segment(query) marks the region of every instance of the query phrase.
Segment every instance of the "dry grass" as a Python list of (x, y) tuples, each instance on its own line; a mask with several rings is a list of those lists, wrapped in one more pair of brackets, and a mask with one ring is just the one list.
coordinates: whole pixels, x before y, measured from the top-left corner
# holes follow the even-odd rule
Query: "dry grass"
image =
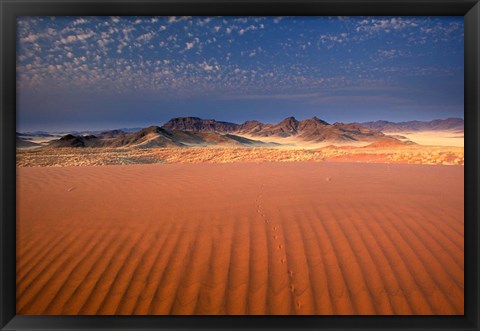
[(464, 165), (464, 151), (463, 147), (427, 146), (414, 145), (390, 148), (340, 147), (328, 147), (317, 149), (289, 149), (267, 148), (213, 148), (203, 147), (181, 148), (131, 149), (79, 148), (43, 148), (31, 150), (17, 150), (16, 167), (40, 167), (51, 166), (56, 167), (98, 165), (153, 164), (160, 163), (222, 163), (245, 162), (270, 162), (331, 161), (381, 163), (433, 164), (454, 165)]

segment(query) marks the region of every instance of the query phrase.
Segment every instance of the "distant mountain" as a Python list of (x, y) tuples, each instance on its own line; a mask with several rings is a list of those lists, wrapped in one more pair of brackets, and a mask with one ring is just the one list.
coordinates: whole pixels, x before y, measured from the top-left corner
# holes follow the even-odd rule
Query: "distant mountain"
[(255, 120), (249, 120), (251, 121), (247, 121), (240, 125), (239, 126), (237, 130), (240, 132), (247, 134), (254, 134), (261, 131), (265, 126), (265, 124)]
[(211, 119), (207, 119), (207, 120), (196, 117), (177, 117), (179, 118), (174, 118), (167, 122), (162, 127), (168, 130), (193, 131), (191, 132), (219, 132), (224, 133), (233, 132), (239, 129), (239, 125), (234, 123), (218, 121)]
[(269, 146), (270, 144), (230, 134), (223, 134), (211, 131), (205, 132), (201, 132), (174, 130), (168, 130), (163, 127), (152, 126), (129, 134), (119, 130), (106, 131), (97, 136), (92, 135), (82, 136), (69, 134), (59, 139), (49, 143), (49, 147), (107, 147), (111, 148), (124, 147), (149, 148), (174, 147), (201, 146), (209, 146), (213, 145), (228, 146)]
[[(263, 137), (286, 137), (293, 136), (297, 134), (297, 129), (299, 122), (293, 117), (288, 117), (283, 120), (277, 124), (265, 124), (258, 122), (254, 121), (246, 122), (241, 125), (239, 129), (241, 133), (250, 134), (254, 136)], [(241, 127), (248, 127), (248, 123), (250, 123), (250, 125), (255, 124), (256, 130), (251, 130), (248, 128), (242, 131)]]
[(440, 119), (429, 121), (413, 121), (401, 122), (377, 121), (358, 123), (351, 123), (353, 124), (360, 125), (370, 129), (385, 132), (400, 132), (423, 131), (464, 131), (464, 120), (460, 118), (448, 118), (446, 119)]
[(255, 120), (247, 121), (241, 124), (217, 121), (212, 119), (207, 120), (196, 117), (181, 117), (172, 119), (161, 127), (168, 130), (177, 130), (187, 132), (196, 132), (201, 133), (212, 132), (224, 134), (247, 135), (251, 137), (272, 138), (278, 138), (295, 137), (302, 141), (311, 142), (355, 142), (374, 141), (382, 138), (391, 139), (395, 139), (386, 136), (381, 132), (357, 125), (350, 124), (336, 123), (332, 125), (316, 117), (309, 119), (299, 121), (294, 117), (288, 117), (276, 124), (263, 123)]
[(241, 125), (238, 132), (242, 134), (247, 134), (258, 137), (277, 137), (281, 138), (290, 137), (295, 137), (302, 141), (309, 142), (358, 142), (373, 141), (385, 138), (388, 139), (395, 139), (386, 136), (381, 132), (363, 127), (359, 125), (337, 123), (331, 124), (316, 117), (300, 121), (293, 117), (288, 117), (277, 124), (265, 124), (254, 121), (246, 122)]
[(48, 145), (52, 147), (85, 147), (90, 146), (99, 139), (95, 136), (91, 135), (84, 136), (80, 136), (69, 134), (64, 136), (57, 140), (52, 140)]
[[(115, 138), (119, 136), (123, 136), (127, 133), (125, 131), (121, 129), (116, 129), (118, 130), (114, 130), (104, 131), (96, 135), (103, 138)], [(136, 131), (138, 131), (137, 129)]]
[[(383, 146), (399, 144), (404, 144), (405, 138), (400, 135), (387, 135), (382, 132), (399, 132), (411, 130), (463, 130), (463, 119), (436, 120), (428, 122), (415, 121), (398, 123), (383, 121), (360, 123), (342, 123), (338, 122), (331, 124), (316, 117), (299, 121), (294, 117), (288, 117), (276, 124), (263, 123), (255, 120), (247, 121), (241, 124), (219, 121), (212, 119), (203, 119), (196, 117), (178, 117), (170, 120), (162, 126), (152, 126), (132, 132), (126, 132), (122, 130), (113, 130), (84, 135), (74, 134), (67, 134), (60, 139), (49, 142), (50, 147), (130, 147), (143, 148), (166, 147), (207, 146), (213, 145), (222, 146), (266, 146), (277, 145), (282, 142), (282, 138), (293, 137), (300, 142), (317, 143), (323, 142), (344, 144), (360, 142), (365, 143), (377, 143)], [(271, 138), (272, 143), (261, 142), (266, 139)]]

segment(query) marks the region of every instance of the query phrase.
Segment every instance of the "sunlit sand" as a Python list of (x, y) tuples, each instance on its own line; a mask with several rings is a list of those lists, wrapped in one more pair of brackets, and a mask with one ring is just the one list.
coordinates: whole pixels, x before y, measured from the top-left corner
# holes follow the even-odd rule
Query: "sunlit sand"
[(47, 314), (100, 315), (121, 314), (387, 314), (447, 315), (464, 313), (464, 253), (463, 166), (445, 166), (312, 162), (274, 163), (191, 164), (158, 164), (150, 165), (17, 168), (17, 314)]

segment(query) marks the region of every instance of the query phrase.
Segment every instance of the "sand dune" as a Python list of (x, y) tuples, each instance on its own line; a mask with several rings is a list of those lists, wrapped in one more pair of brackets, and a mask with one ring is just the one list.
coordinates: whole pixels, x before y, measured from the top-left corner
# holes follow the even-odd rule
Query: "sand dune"
[(463, 166), (445, 166), (300, 162), (296, 163), (226, 164), (175, 164), (17, 169), (17, 314), (23, 314), (278, 314), (464, 314)]

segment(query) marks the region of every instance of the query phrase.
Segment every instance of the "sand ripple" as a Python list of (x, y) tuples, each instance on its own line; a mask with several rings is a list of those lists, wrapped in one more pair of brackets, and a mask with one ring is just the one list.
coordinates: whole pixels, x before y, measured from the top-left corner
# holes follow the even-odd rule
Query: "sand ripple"
[(17, 174), (17, 314), (123, 315), (136, 314), (382, 314), (464, 314), (463, 166), (440, 166), (328, 163), (304, 163), (225, 164), (181, 164), (56, 168), (19, 168)]

